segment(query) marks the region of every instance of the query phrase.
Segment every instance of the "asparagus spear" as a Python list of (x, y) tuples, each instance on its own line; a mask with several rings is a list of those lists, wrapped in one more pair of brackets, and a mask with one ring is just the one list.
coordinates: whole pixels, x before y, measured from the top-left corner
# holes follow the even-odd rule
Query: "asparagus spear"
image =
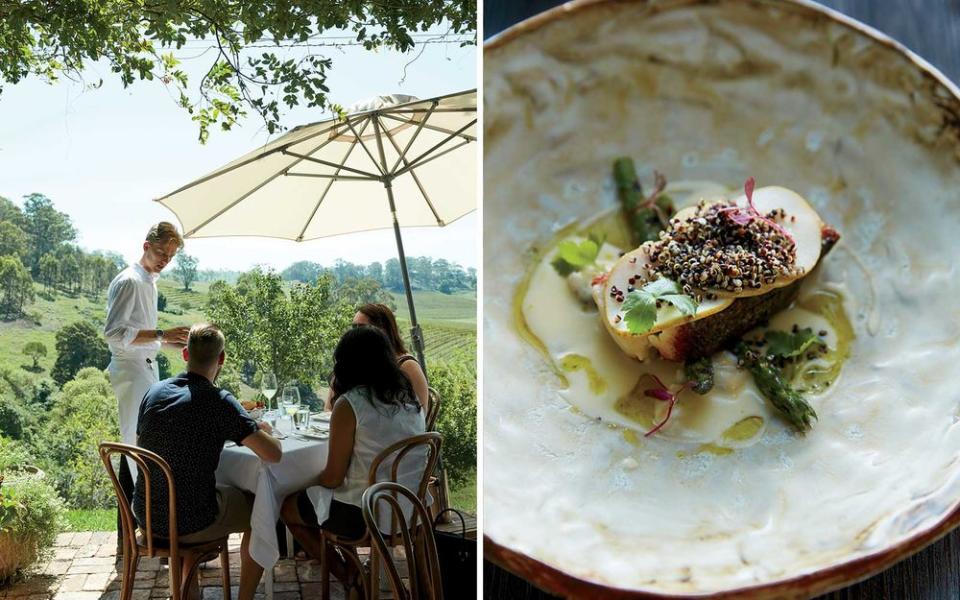
[(802, 433), (809, 431), (812, 425), (812, 419), (818, 418), (814, 410), (804, 399), (801, 394), (792, 388), (782, 377), (778, 369), (771, 365), (765, 358), (753, 352), (741, 341), (735, 346), (734, 351), (745, 367), (750, 371), (759, 390), (783, 415), (796, 430)]
[(658, 177), (658, 188), (650, 198), (644, 197), (643, 190), (638, 178), (633, 160), (628, 157), (621, 157), (614, 162), (613, 170), (618, 192), (624, 215), (630, 227), (633, 245), (639, 245), (647, 241), (657, 240), (660, 232), (666, 225), (661, 216), (670, 217), (674, 211), (672, 200), (667, 196), (660, 193), (665, 182), (662, 177)]
[(714, 377), (712, 361), (709, 355), (696, 360), (685, 363), (685, 376), (688, 381), (693, 382), (691, 389), (698, 394), (703, 395), (709, 392), (712, 388), (714, 384)]

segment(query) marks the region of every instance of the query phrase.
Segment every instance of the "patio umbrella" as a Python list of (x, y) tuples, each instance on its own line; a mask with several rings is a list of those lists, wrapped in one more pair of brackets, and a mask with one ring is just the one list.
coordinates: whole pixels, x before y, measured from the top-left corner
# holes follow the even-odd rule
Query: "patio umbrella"
[(476, 209), (476, 89), (423, 100), (404, 95), (380, 96), (349, 108), (345, 116), (298, 127), (275, 140), (157, 200), (175, 213), (187, 238), (231, 236), (260, 236), (302, 241), (348, 233), (393, 227), (410, 317), (412, 344), (425, 370), (423, 336), (417, 321), (400, 227), (444, 226)]

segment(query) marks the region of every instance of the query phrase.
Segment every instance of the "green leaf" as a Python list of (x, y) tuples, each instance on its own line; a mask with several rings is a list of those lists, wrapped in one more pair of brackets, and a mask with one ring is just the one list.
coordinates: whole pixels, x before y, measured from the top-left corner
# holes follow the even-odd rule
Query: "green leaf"
[(682, 290), (676, 282), (666, 278), (659, 278), (642, 286), (641, 290), (648, 293), (656, 298), (660, 298), (665, 295), (670, 294), (682, 294)]
[(765, 337), (768, 344), (766, 353), (787, 358), (801, 355), (814, 344), (822, 343), (814, 333), (811, 328), (804, 328), (795, 333), (790, 333), (782, 331), (774, 330), (766, 332)]
[(572, 240), (567, 240), (561, 241), (558, 245), (557, 256), (551, 263), (560, 275), (565, 276), (573, 272), (578, 271), (593, 263), (599, 253), (599, 245), (596, 239), (588, 239), (578, 243)]
[(684, 294), (669, 294), (658, 298), (669, 303), (679, 310), (683, 315), (688, 316), (695, 315), (697, 308), (697, 302), (691, 297)]
[(621, 309), (629, 332), (635, 334), (642, 334), (648, 332), (654, 325), (657, 317), (656, 300), (652, 295), (643, 291), (636, 290), (627, 294)]

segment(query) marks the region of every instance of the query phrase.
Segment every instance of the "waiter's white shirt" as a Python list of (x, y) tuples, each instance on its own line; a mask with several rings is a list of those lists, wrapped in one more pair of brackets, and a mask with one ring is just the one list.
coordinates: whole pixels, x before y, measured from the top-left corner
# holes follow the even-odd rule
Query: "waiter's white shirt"
[(158, 321), (157, 308), (158, 293), (156, 284), (159, 274), (148, 273), (139, 263), (134, 263), (119, 273), (110, 284), (107, 296), (107, 314), (104, 332), (109, 348), (114, 359), (155, 357), (161, 346), (160, 341), (138, 344), (132, 344), (139, 330), (156, 329)]
[[(158, 295), (156, 281), (160, 274), (150, 274), (137, 262), (120, 272), (110, 284), (107, 296), (107, 314), (104, 333), (113, 357), (107, 369), (117, 398), (121, 438), (124, 443), (135, 445), (139, 408), (146, 391), (160, 379), (156, 356), (161, 346), (159, 341), (137, 344), (132, 343), (140, 329), (152, 330), (157, 328), (157, 301)], [(128, 461), (135, 482), (138, 471), (132, 461)]]

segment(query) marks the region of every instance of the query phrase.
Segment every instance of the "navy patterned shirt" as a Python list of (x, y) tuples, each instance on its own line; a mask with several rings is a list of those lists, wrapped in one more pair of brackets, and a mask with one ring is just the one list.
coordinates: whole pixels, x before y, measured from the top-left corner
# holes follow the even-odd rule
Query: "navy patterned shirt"
[[(156, 453), (166, 460), (174, 475), (177, 499), (177, 529), (181, 536), (202, 530), (214, 522), (218, 513), (215, 473), (224, 444), (228, 439), (240, 445), (243, 439), (257, 431), (257, 424), (244, 410), (229, 391), (220, 389), (204, 377), (194, 373), (183, 373), (154, 384), (145, 395), (140, 407), (137, 431), (139, 446)], [(152, 527), (155, 535), (168, 536), (168, 498), (166, 481), (161, 470), (151, 463)], [(145, 525), (145, 491), (143, 476), (137, 478), (134, 500), (134, 512), (141, 525)]]

